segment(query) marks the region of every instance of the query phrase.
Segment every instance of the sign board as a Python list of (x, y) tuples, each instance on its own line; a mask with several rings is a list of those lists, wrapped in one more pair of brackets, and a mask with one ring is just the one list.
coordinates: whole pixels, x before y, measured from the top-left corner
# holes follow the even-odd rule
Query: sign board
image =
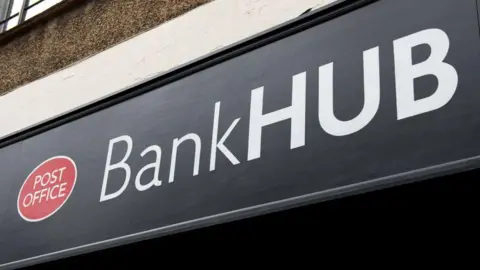
[(476, 0), (382, 0), (344, 2), (301, 19), (246, 42), (242, 48), (255, 47), (233, 57), (221, 52), (215, 57), (221, 61), (175, 80), (150, 82), (133, 91), (151, 90), (106, 106), (4, 146), (0, 151), (0, 264), (4, 267), (34, 263), (215, 223), (327, 199), (331, 197), (424, 178), (477, 166), (480, 153), (480, 75), (480, 42)]

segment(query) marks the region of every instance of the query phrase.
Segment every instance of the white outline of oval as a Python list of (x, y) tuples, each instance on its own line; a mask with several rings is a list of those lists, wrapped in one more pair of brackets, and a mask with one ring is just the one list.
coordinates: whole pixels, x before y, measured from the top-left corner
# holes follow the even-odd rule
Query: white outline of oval
[[(75, 187), (78, 176), (78, 170), (75, 162), (70, 157), (62, 155), (58, 155), (60, 156), (55, 156), (43, 161), (43, 162), (36, 166), (31, 172), (25, 179), (18, 193), (17, 200), (17, 210), (20, 216), (25, 220), (29, 222), (37, 222), (42, 221), (50, 217), (63, 207), (65, 203), (66, 203), (73, 192)], [(30, 219), (26, 217), (21, 213), (19, 205), (20, 205), (20, 196), (21, 192), (23, 189), (25, 184), (32, 174), (40, 167), (46, 163), (54, 159), (58, 159), (59, 158), (63, 158), (69, 160), (73, 165), (75, 169), (75, 177), (73, 185), (69, 194), (65, 199), (61, 205), (51, 213), (48, 215), (40, 219)]]

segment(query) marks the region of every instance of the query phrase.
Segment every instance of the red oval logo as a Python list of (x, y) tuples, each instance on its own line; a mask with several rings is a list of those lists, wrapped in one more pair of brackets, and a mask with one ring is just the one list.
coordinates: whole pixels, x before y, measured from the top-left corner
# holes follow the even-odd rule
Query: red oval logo
[(63, 206), (71, 194), (75, 185), (77, 174), (77, 169), (73, 160), (65, 156), (56, 156), (45, 161), (39, 165), (32, 171), (23, 184), (19, 192), (17, 204), (18, 211), (21, 217), (27, 221), (31, 222), (35, 222), (43, 220), (51, 216)]

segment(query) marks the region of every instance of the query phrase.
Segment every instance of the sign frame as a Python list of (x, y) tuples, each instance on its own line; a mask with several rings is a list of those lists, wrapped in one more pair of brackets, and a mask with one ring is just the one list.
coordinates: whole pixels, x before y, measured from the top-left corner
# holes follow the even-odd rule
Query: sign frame
[[(16, 143), (88, 115), (92, 114), (168, 84), (200, 71), (287, 37), (319, 24), (349, 13), (381, 0), (340, 0), (330, 4), (251, 37), (233, 44), (218, 51), (192, 61), (151, 79), (146, 80), (112, 95), (73, 110), (64, 114), (6, 136), (0, 139), (0, 148)], [(72, 248), (0, 265), (0, 268), (7, 267), (22, 267), (95, 251), (158, 237), (174, 233), (191, 230), (217, 224), (279, 211), (328, 200), (334, 199), (428, 179), (457, 173), (473, 169), (480, 168), (480, 155), (471, 158), (420, 169), (349, 185), (274, 202), (201, 218), (124, 236)], [(480, 0), (477, 0), (477, 19), (480, 18)]]

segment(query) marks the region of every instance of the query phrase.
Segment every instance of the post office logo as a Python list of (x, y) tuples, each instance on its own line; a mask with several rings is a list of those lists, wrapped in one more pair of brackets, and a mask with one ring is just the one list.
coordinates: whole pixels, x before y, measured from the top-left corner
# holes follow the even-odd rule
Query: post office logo
[(18, 211), (21, 217), (27, 221), (32, 222), (37, 222), (46, 219), (56, 213), (66, 202), (70, 196), (74, 188), (77, 177), (77, 170), (75, 162), (71, 158), (64, 156), (55, 156), (41, 163), (28, 175), (21, 188), (18, 196), (17, 205)]

